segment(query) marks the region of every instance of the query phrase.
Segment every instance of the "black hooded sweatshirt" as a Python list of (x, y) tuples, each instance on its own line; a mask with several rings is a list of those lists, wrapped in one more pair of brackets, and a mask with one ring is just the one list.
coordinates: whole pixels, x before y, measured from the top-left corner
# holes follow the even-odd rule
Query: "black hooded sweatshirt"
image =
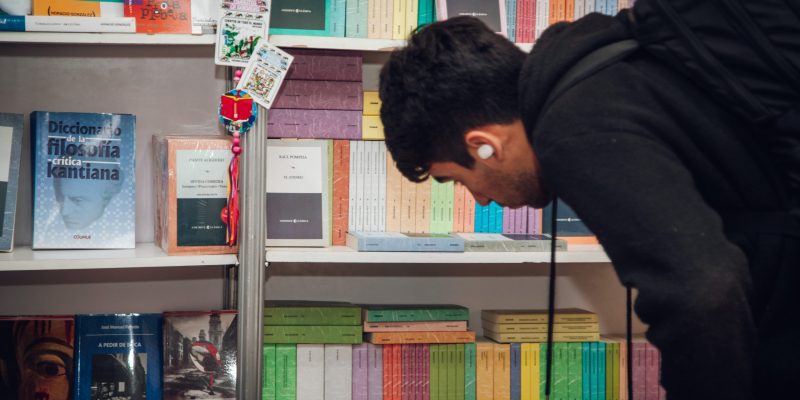
[(527, 58), (519, 80), (522, 120), (541, 165), (545, 185), (572, 207), (603, 244), (623, 284), (637, 288), (636, 313), (648, 325), (647, 338), (662, 351), (661, 381), (670, 399), (797, 399), (795, 382), (800, 375), (800, 247), (796, 238), (777, 232), (754, 232), (750, 227), (771, 220), (772, 226), (796, 224), (784, 214), (790, 205), (780, 173), (750, 125), (682, 74), (644, 51), (639, 51), (571, 87), (543, 112), (543, 102), (564, 72), (586, 55), (603, 45), (633, 37), (626, 11), (615, 17), (592, 14), (573, 23), (560, 23), (547, 30)]

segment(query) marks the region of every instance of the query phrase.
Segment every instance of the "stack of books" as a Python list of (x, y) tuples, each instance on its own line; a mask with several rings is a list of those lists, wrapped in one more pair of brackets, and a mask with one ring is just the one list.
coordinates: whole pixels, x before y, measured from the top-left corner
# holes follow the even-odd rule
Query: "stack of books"
[[(484, 336), (499, 343), (538, 343), (547, 341), (548, 310), (482, 310), (481, 314)], [(557, 342), (587, 342), (599, 340), (599, 322), (596, 314), (582, 309), (556, 309), (554, 317), (553, 340)]]
[(265, 301), (264, 312), (264, 344), (358, 344), (362, 342), (361, 310), (359, 306), (348, 303), (340, 302), (289, 301)]
[(365, 334), (365, 340), (374, 344), (391, 344), (456, 343), (470, 343), (475, 341), (475, 332), (468, 329), (469, 311), (466, 307), (455, 305), (447, 305), (400, 304), (396, 305), (363, 305), (363, 327)]

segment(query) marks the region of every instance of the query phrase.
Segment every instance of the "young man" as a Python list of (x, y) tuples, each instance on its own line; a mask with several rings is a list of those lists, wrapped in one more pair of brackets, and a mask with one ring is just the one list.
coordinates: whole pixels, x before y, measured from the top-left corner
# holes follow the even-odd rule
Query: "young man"
[[(402, 173), (413, 182), (428, 179), (463, 182), (481, 205), (493, 200), (505, 206), (544, 206), (556, 195), (570, 205), (601, 241), (623, 283), (639, 290), (634, 310), (649, 327), (646, 337), (662, 351), (662, 383), (671, 399), (781, 399), (795, 396), (794, 382), (800, 374), (800, 323), (795, 306), (800, 304), (800, 254), (798, 221), (787, 212), (794, 207), (791, 182), (782, 163), (793, 158), (774, 157), (775, 141), (758, 136), (758, 126), (731, 109), (680, 69), (642, 48), (579, 81), (544, 106), (563, 73), (598, 48), (633, 37), (637, 26), (660, 27), (649, 20), (648, 0), (638, 0), (635, 12), (622, 11), (616, 18), (592, 14), (573, 23), (563, 23), (546, 30), (529, 56), (473, 18), (461, 17), (429, 25), (413, 35), (404, 49), (394, 52), (381, 72), (380, 93), (387, 146)], [(790, 117), (783, 126), (800, 138), (800, 126)]]

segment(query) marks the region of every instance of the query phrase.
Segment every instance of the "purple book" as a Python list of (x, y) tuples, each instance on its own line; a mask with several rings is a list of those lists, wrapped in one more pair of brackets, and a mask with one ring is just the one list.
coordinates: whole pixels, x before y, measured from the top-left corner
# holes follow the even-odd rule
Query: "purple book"
[(368, 400), (383, 400), (383, 346), (369, 343), (367, 344), (368, 360)]
[(275, 109), (268, 112), (268, 138), (309, 138), (332, 139), (361, 139), (361, 111), (321, 110)]
[(353, 345), (352, 362), (352, 400), (368, 400), (368, 374), (369, 370), (368, 353), (367, 343), (363, 343), (358, 345)]
[(511, 223), (510, 219), (511, 215), (511, 209), (508, 207), (503, 207), (502, 214), (503, 218), (502, 219), (502, 233), (511, 233)]
[(295, 57), (288, 71), (286, 79), (320, 80), (337, 81), (347, 81), (362, 82), (362, 56), (360, 52), (303, 49), (286, 49), (287, 52)]
[(516, 229), (514, 233), (520, 234), (524, 234), (528, 233), (527, 231), (528, 207), (523, 207), (516, 210), (517, 212), (517, 221), (515, 225)]
[(646, 400), (646, 355), (645, 342), (634, 342), (632, 344), (634, 353), (633, 356), (633, 400)]
[(329, 110), (363, 110), (363, 90), (360, 82), (330, 81), (295, 80), (286, 80), (278, 93), (271, 109), (306, 109)]
[(651, 344), (647, 342), (646, 347), (646, 389), (645, 400), (659, 400), (659, 389), (660, 385), (659, 380), (659, 354), (657, 349)]

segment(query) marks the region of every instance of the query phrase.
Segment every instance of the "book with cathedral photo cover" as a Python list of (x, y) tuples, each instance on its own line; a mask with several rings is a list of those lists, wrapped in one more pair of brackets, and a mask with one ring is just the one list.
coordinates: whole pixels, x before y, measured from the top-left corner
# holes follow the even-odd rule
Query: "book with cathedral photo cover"
[(94, 315), (76, 315), (75, 320), (75, 354), (73, 399), (161, 399), (162, 389), (162, 314), (96, 314)]
[(73, 380), (74, 324), (73, 316), (0, 316), (0, 399), (70, 399), (70, 390)]
[(45, 249), (135, 248), (135, 116), (128, 114), (53, 112), (31, 112), (31, 125), (33, 177), (33, 249)]
[(236, 385), (237, 367), (237, 310), (220, 310), (214, 311), (180, 312), (165, 312), (163, 327), (163, 400), (201, 399), (210, 398), (219, 399), (237, 399)]
[(19, 172), (20, 168), (21, 146), (23, 127), (23, 115), (19, 114), (0, 113), (0, 251), (5, 252), (13, 250), (14, 234), (14, 226), (16, 211)]

